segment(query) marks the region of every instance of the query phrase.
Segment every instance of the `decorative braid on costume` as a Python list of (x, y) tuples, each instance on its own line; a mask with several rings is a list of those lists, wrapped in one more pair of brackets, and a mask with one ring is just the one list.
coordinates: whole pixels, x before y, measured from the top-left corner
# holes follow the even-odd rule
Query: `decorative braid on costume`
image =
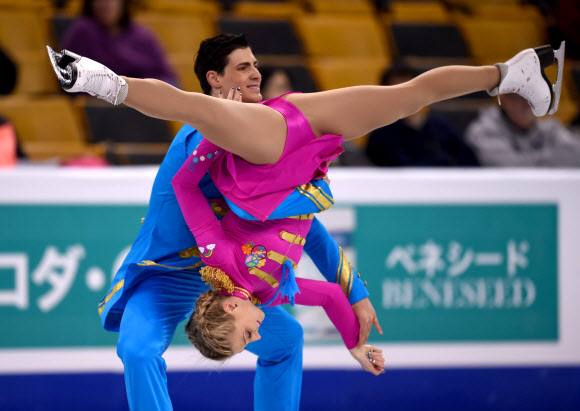
[(209, 266), (204, 266), (200, 271), (202, 280), (205, 281), (205, 285), (210, 285), (211, 289), (215, 291), (219, 291), (224, 290), (231, 294), (233, 294), (236, 288), (233, 282), (229, 276), (222, 270), (218, 268)]
[(251, 300), (252, 304), (256, 305), (260, 305), (261, 304), (261, 300), (258, 298), (253, 294), (251, 296)]

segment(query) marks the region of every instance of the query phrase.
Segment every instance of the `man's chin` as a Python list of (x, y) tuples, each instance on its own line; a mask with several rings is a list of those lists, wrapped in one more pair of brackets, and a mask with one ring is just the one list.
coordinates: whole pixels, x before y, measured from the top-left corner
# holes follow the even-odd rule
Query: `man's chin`
[(258, 103), (262, 101), (262, 95), (259, 93), (250, 93), (252, 94), (247, 94), (244, 96), (243, 97), (243, 102), (248, 103)]

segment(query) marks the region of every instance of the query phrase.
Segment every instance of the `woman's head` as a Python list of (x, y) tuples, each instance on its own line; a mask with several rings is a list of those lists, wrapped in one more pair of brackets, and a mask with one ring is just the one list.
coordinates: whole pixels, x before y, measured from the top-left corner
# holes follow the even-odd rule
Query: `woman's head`
[(84, 2), (82, 14), (87, 17), (93, 18), (97, 20), (102, 24), (108, 28), (115, 28), (126, 27), (130, 21), (130, 0), (85, 0)]
[(243, 351), (248, 343), (261, 339), (258, 329), (266, 315), (248, 300), (237, 297), (218, 294), (212, 291), (207, 291), (198, 298), (194, 311), (185, 327), (188, 338), (204, 357), (215, 360), (224, 360)]

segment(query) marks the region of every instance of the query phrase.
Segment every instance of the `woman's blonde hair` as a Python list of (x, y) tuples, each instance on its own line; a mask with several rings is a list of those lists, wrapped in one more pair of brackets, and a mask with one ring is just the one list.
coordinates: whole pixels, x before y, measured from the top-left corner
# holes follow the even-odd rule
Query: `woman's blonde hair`
[(233, 355), (231, 344), (228, 338), (234, 330), (234, 317), (223, 309), (222, 304), (226, 296), (222, 295), (210, 290), (201, 295), (197, 300), (194, 311), (185, 327), (188, 338), (204, 357), (219, 361), (227, 359)]

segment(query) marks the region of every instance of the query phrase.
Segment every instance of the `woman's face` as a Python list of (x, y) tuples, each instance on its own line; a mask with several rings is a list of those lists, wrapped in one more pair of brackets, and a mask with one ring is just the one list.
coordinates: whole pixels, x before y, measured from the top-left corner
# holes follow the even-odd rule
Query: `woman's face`
[(224, 306), (225, 310), (234, 316), (234, 330), (230, 338), (231, 345), (234, 355), (243, 351), (249, 343), (256, 341), (260, 339), (259, 328), (265, 317), (265, 313), (249, 301), (236, 297), (231, 297)]
[(120, 20), (122, 16), (123, 10), (124, 0), (93, 0), (93, 12), (96, 19), (104, 25), (108, 27), (115, 26), (119, 25)]

